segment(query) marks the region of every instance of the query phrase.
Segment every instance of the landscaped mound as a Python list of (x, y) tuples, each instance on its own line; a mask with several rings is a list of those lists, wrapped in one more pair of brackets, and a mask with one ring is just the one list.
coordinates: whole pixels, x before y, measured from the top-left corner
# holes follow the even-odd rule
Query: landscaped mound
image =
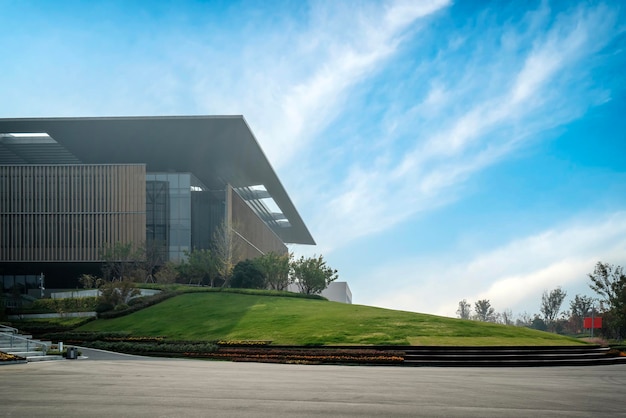
[(582, 344), (579, 340), (524, 328), (472, 321), (468, 321), (423, 314), (317, 300), (218, 292), (179, 295), (153, 306), (120, 318), (93, 321), (81, 327), (77, 331), (124, 332), (136, 337), (163, 337), (167, 340), (198, 341), (268, 341), (275, 345), (321, 346), (326, 345), (450, 345), (546, 346)]

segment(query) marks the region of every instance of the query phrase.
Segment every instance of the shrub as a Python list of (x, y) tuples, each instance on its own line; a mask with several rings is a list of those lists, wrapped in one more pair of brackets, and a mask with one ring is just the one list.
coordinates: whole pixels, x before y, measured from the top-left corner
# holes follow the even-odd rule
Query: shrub
[(236, 288), (240, 288), (261, 289), (265, 288), (265, 277), (263, 273), (253, 260), (243, 260), (234, 267), (231, 283), (231, 287)]
[(127, 304), (132, 297), (140, 294), (139, 290), (133, 282), (125, 279), (126, 280), (120, 280), (109, 282), (101, 286), (101, 301), (113, 305), (114, 307), (121, 304)]
[(105, 302), (101, 302), (95, 307), (95, 311), (99, 314), (106, 312), (111, 311), (115, 308), (114, 307), (111, 303)]
[(85, 312), (94, 311), (98, 303), (98, 297), (84, 297), (82, 298), (47, 299), (38, 299), (33, 302), (29, 309), (30, 312), (36, 312), (40, 313), (55, 312), (59, 313), (70, 312)]
[(153, 296), (141, 297), (138, 301), (128, 305), (123, 309), (121, 310), (116, 309), (112, 311), (107, 311), (98, 314), (99, 318), (106, 319), (110, 319), (119, 317), (124, 316), (148, 307), (161, 302), (174, 296), (178, 294), (173, 292), (164, 292)]
[(82, 318), (59, 318), (30, 320), (16, 321), (12, 321), (12, 326), (18, 328), (22, 331), (37, 336), (48, 333), (65, 332), (73, 329), (89, 322), (95, 319), (95, 317), (84, 317)]

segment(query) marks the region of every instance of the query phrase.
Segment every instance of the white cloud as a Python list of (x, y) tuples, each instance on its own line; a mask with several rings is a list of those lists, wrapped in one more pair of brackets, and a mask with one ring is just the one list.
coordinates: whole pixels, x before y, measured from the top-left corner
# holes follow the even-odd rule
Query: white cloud
[[(385, 60), (394, 54), (405, 33), (414, 22), (448, 6), (450, 0), (434, 0), (425, 2), (391, 1), (382, 6), (347, 7), (338, 3), (328, 9), (328, 4), (313, 3), (308, 30), (282, 33), (280, 38), (264, 38), (247, 46), (248, 53), (235, 65), (251, 69), (241, 71), (240, 79), (225, 84), (223, 91), (217, 86), (218, 95), (209, 93), (216, 87), (203, 82), (195, 88), (201, 106), (244, 114), (273, 165), (278, 169), (294, 160), (297, 152), (305, 152), (307, 145), (341, 114), (341, 108), (349, 89), (382, 67)], [(276, 44), (267, 48), (269, 42)]]
[[(448, 58), (444, 50), (434, 62), (421, 64), (421, 71), (436, 78), (421, 103), (408, 109), (406, 114), (385, 122), (394, 128), (386, 133), (391, 136), (375, 142), (388, 143), (389, 153), (370, 161), (356, 158), (346, 177), (337, 185), (335, 179), (330, 180), (327, 203), (313, 223), (314, 232), (325, 251), (344, 245), (352, 240), (385, 230), (420, 212), (432, 210), (456, 199), (463, 190), (463, 183), (474, 174), (505, 159), (526, 142), (536, 140), (544, 132), (579, 117), (589, 107), (603, 102), (579, 86), (579, 79), (571, 75), (574, 68), (580, 68), (582, 61), (607, 44), (616, 34), (612, 12), (603, 7), (580, 9), (557, 17), (554, 24), (527, 37), (526, 43), (531, 45), (524, 54), (518, 54), (516, 48), (506, 47), (514, 50), (514, 55), (502, 49), (491, 50), (478, 57), (482, 65), (474, 66), (462, 60), (472, 58), (472, 50), (466, 51), (460, 59), (455, 49)], [(449, 67), (456, 74), (455, 65), (467, 66), (470, 71), (459, 84), (438, 73), (441, 59), (450, 59)], [(404, 134), (411, 145), (393, 156), (392, 151), (401, 132), (400, 125), (404, 126)], [(534, 19), (546, 21), (546, 13), (537, 13)], [(462, 103), (455, 112), (454, 103)], [(482, 88), (482, 83), (489, 83), (488, 87)], [(601, 22), (607, 23), (598, 31)]]
[[(509, 308), (518, 313), (525, 311), (538, 313), (539, 302), (542, 292), (561, 286), (572, 298), (577, 292), (593, 294), (586, 286), (588, 280), (586, 274), (592, 272), (596, 262), (600, 261), (626, 265), (626, 212), (617, 212), (594, 220), (582, 219), (541, 233), (515, 240), (501, 247), (475, 255), (468, 260), (460, 260), (457, 253), (440, 254), (429, 259), (408, 260), (390, 265), (381, 266), (353, 287), (353, 293), (359, 295), (358, 302), (370, 305), (437, 314), (447, 316), (454, 316), (459, 300), (466, 299), (472, 303), (480, 299), (489, 299), (494, 307), (500, 311)], [(389, 276), (395, 279), (386, 282), (388, 290), (381, 291), (380, 284)], [(368, 286), (376, 286), (376, 291), (368, 291)]]
[[(343, 33), (323, 45), (322, 56), (312, 72), (301, 81), (286, 87), (286, 93), (280, 98), (281, 108), (280, 126), (272, 126), (265, 136), (269, 139), (263, 144), (268, 146), (268, 152), (273, 162), (279, 166), (290, 158), (298, 149), (303, 147), (325, 128), (339, 113), (339, 106), (346, 91), (380, 66), (384, 60), (394, 53), (403, 31), (415, 20), (433, 13), (449, 4), (448, 0), (441, 0), (421, 3), (409, 2), (391, 2), (382, 21), (375, 15), (365, 16), (361, 15), (356, 25), (351, 25), (347, 15), (342, 16)], [(303, 38), (326, 38), (325, 28), (323, 24), (313, 32), (302, 35)], [(312, 42), (321, 46), (322, 42)], [(347, 11), (351, 16), (354, 11)]]

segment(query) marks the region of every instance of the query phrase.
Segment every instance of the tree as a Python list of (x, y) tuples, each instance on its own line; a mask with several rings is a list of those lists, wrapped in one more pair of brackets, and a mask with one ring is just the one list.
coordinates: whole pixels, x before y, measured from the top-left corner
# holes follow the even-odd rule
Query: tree
[(471, 313), (471, 307), (470, 303), (468, 303), (466, 299), (464, 299), (458, 302), (458, 308), (456, 312), (458, 318), (463, 319), (470, 319)]
[(528, 312), (524, 312), (520, 314), (519, 314), (517, 319), (516, 320), (515, 325), (521, 327), (531, 327), (531, 326), (533, 319), (530, 314), (526, 313)]
[(607, 326), (615, 336), (620, 340), (626, 332), (626, 277), (621, 266), (615, 266), (607, 263), (597, 262), (593, 273), (588, 275), (591, 281), (590, 288), (603, 298), (601, 301), (602, 306), (606, 309), (605, 321)]
[(505, 309), (505, 311), (504, 309), (500, 315), (501, 321), (501, 322), (506, 325), (512, 325), (514, 324), (513, 319), (513, 313), (511, 309)]
[(180, 263), (178, 267), (179, 276), (188, 280), (189, 285), (193, 282), (199, 285), (205, 282), (209, 283), (211, 287), (214, 287), (215, 280), (218, 275), (218, 261), (215, 256), (210, 250), (201, 249), (199, 250), (194, 250), (190, 252), (186, 251), (187, 260)]
[(215, 259), (215, 263), (218, 274), (223, 280), (222, 287), (228, 287), (234, 266), (240, 256), (241, 249), (239, 240), (237, 239), (235, 230), (224, 221), (216, 229), (213, 237), (212, 246), (212, 251)]
[(263, 289), (266, 287), (266, 279), (264, 273), (255, 260), (243, 260), (236, 264), (233, 270), (231, 282), (231, 287), (236, 288)]
[(142, 251), (135, 248), (133, 243), (125, 243), (118, 242), (112, 245), (106, 245), (101, 251), (101, 258), (104, 262), (102, 267), (104, 277), (110, 280), (122, 280), (127, 277), (133, 275), (134, 271), (139, 267), (139, 264), (143, 258)]
[(154, 275), (156, 282), (162, 284), (175, 283), (178, 277), (179, 273), (177, 264), (172, 262), (168, 262), (160, 268)]
[(588, 315), (590, 311), (593, 304), (593, 300), (591, 297), (583, 295), (582, 296), (577, 294), (574, 298), (570, 303), (571, 315), (579, 318), (583, 318)]
[(492, 322), (495, 318), (495, 309), (491, 305), (489, 300), (483, 299), (475, 302), (475, 318), (480, 321), (487, 322)]
[(166, 242), (152, 240), (150, 241), (146, 241), (139, 250), (142, 254), (142, 258), (139, 264), (146, 274), (145, 281), (153, 281), (155, 272), (159, 266), (163, 266), (167, 259), (166, 250)]
[(78, 282), (82, 285), (84, 289), (95, 289), (99, 288), (103, 284), (103, 280), (100, 278), (96, 276), (89, 274), (83, 274), (79, 277)]
[(100, 289), (101, 296), (100, 297), (102, 303), (110, 305), (114, 308), (120, 305), (125, 305), (134, 296), (140, 295), (140, 291), (132, 281), (127, 279), (123, 280), (115, 280), (106, 283), (101, 286)]
[(298, 286), (301, 292), (305, 294), (317, 294), (324, 290), (327, 286), (338, 278), (337, 271), (329, 267), (323, 259), (322, 255), (317, 257), (307, 258), (302, 256), (297, 260), (292, 261), (291, 266), (291, 271), (295, 282)]
[(554, 330), (555, 321), (560, 311), (561, 306), (566, 296), (566, 292), (559, 287), (548, 293), (547, 290), (543, 292), (542, 297), (540, 310), (544, 317), (544, 321), (546, 325)]
[(269, 252), (256, 259), (257, 264), (264, 273), (267, 285), (270, 289), (277, 290), (285, 290), (288, 286), (290, 282), (289, 274), (291, 261), (293, 256), (291, 253), (282, 255), (274, 252)]
[(590, 311), (593, 304), (593, 300), (591, 297), (577, 294), (574, 298), (570, 303), (570, 310), (571, 322), (575, 328), (574, 332), (580, 332), (583, 328), (584, 323), (584, 319)]
[(546, 323), (545, 322), (539, 315), (535, 314), (533, 318), (529, 327), (533, 329), (539, 330), (542, 331), (547, 331), (548, 328)]

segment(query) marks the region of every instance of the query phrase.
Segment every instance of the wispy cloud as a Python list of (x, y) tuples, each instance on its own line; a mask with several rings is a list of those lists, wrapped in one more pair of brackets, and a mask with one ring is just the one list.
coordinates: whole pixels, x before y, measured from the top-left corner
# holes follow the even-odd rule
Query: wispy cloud
[[(357, 238), (382, 231), (420, 212), (432, 210), (457, 198), (463, 191), (463, 183), (474, 174), (507, 158), (527, 142), (540, 140), (544, 132), (579, 117), (585, 110), (606, 100), (606, 96), (581, 81), (581, 66), (619, 33), (614, 12), (603, 6), (593, 7), (583, 6), (550, 20), (546, 11), (528, 13), (524, 28), (508, 27), (487, 28), (495, 34), (500, 33), (501, 40), (488, 49), (479, 42), (472, 43), (472, 37), (481, 27), (462, 28), (460, 34), (451, 33), (449, 47), (430, 61), (420, 61), (419, 73), (431, 82), (431, 88), (420, 95), (399, 95), (396, 101), (406, 103), (405, 111), (394, 109), (395, 115), (386, 117), (393, 127), (378, 143), (384, 144), (381, 155), (369, 160), (357, 159), (338, 186), (331, 185), (326, 207), (314, 222), (319, 242), (328, 244), (327, 250)], [(459, 83), (457, 66), (467, 69)], [(442, 60), (447, 61), (444, 73), (440, 64)], [(396, 145), (402, 139), (401, 147)]]
[(466, 260), (460, 259), (458, 253), (448, 253), (432, 256), (427, 259), (414, 259), (382, 266), (362, 280), (364, 287), (378, 283), (385, 277), (395, 277), (393, 288), (368, 297), (363, 303), (384, 307), (454, 316), (459, 300), (466, 299), (471, 302), (481, 299), (489, 299), (497, 310), (512, 309), (517, 313), (529, 306), (536, 306), (536, 314), (542, 292), (560, 286), (572, 297), (577, 293), (592, 294), (587, 285), (586, 273), (591, 272), (596, 262), (601, 261), (625, 265), (626, 258), (626, 212), (616, 212), (594, 220), (582, 219), (530, 236), (517, 239), (502, 246), (473, 256)]
[(377, 5), (343, 5), (339, 3), (312, 3), (305, 29), (298, 27), (298, 31), (280, 27), (281, 36), (265, 35), (257, 40), (250, 40), (235, 66), (241, 68), (232, 81), (221, 88), (208, 82), (213, 73), (209, 71), (195, 87), (196, 96), (201, 107), (245, 115), (273, 165), (279, 169), (293, 161), (298, 152), (306, 153), (308, 145), (341, 114), (341, 109), (349, 89), (377, 71), (393, 55), (408, 29), (418, 20), (429, 16), (450, 4), (450, 0), (431, 0), (423, 2), (392, 1)]

